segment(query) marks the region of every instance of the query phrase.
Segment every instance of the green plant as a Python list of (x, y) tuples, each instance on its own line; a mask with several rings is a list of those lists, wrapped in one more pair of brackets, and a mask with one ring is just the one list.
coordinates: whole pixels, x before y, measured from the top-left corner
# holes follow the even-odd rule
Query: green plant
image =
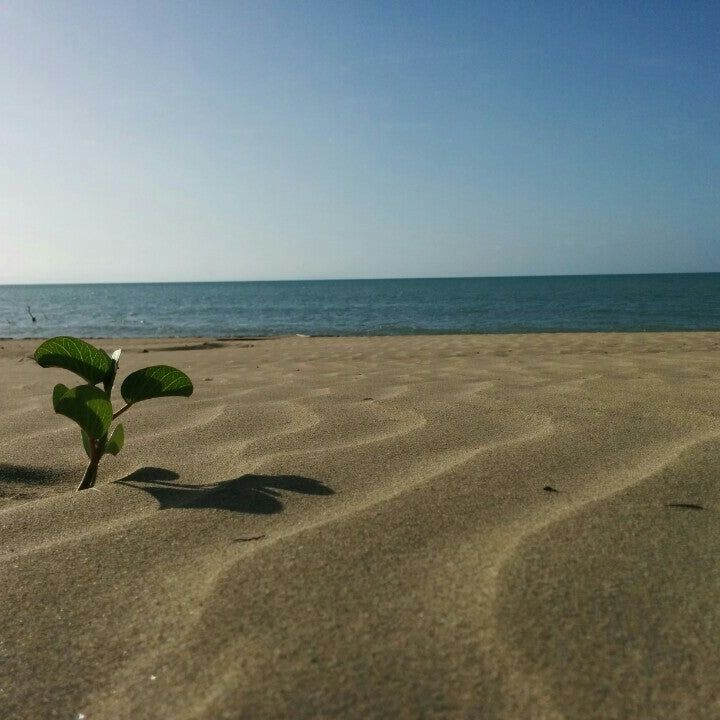
[(118, 424), (110, 432), (111, 423), (136, 403), (148, 399), (172, 396), (190, 396), (193, 391), (192, 382), (186, 374), (171, 366), (160, 365), (143, 368), (128, 375), (119, 389), (125, 405), (115, 412), (112, 407), (111, 395), (119, 365), (120, 350), (116, 350), (111, 356), (90, 344), (74, 337), (58, 336), (44, 342), (35, 350), (34, 358), (41, 367), (57, 367), (71, 371), (83, 378), (87, 383), (71, 388), (59, 383), (54, 387), (52, 399), (55, 412), (66, 416), (80, 426), (83, 445), (90, 461), (77, 490), (87, 489), (95, 485), (99, 461), (106, 452), (117, 456), (124, 444), (124, 430), (122, 424)]

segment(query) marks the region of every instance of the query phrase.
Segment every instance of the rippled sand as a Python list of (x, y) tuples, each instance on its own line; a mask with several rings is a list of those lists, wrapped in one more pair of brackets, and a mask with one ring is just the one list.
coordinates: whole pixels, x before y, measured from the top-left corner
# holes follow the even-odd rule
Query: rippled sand
[(117, 458), (104, 458), (96, 491), (73, 492), (85, 466), (76, 428), (50, 407), (50, 388), (71, 375), (35, 366), (32, 341), (0, 341), (0, 718), (118, 719), (263, 718), (720, 718), (720, 333), (466, 336), (102, 342), (108, 350), (124, 345), (122, 375), (146, 364), (171, 363), (189, 372), (197, 387), (193, 397), (143, 403), (125, 414), (126, 447)]

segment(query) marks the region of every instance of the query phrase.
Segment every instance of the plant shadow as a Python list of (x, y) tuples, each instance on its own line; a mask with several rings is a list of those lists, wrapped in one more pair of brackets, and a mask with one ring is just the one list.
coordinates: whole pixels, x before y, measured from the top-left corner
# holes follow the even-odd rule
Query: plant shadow
[(60, 483), (63, 478), (63, 474), (52, 469), (32, 466), (26, 466), (4, 463), (0, 463), (0, 483), (18, 483), (28, 485), (48, 485)]
[(300, 476), (286, 475), (275, 476), (250, 474), (208, 485), (178, 484), (179, 474), (163, 468), (144, 467), (115, 482), (142, 490), (156, 499), (160, 510), (174, 508), (199, 509), (214, 509), (257, 514), (270, 514), (282, 511), (284, 506), (281, 499), (283, 491), (322, 496), (334, 495), (334, 491), (320, 481)]

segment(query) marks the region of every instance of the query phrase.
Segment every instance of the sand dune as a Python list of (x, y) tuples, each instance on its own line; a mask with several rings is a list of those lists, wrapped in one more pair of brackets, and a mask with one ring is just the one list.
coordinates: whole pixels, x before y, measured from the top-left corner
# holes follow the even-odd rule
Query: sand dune
[(68, 373), (40, 369), (32, 360), (33, 341), (2, 341), (0, 352), (0, 617), (0, 718), (174, 719), (211, 718), (720, 718), (720, 543), (718, 467), (720, 462), (720, 333), (542, 335), (102, 341), (107, 349), (124, 346), (122, 375), (146, 364), (171, 363), (189, 372), (197, 387), (192, 398), (147, 402), (125, 414), (126, 446), (118, 458), (104, 458), (96, 491), (73, 492), (85, 464), (75, 427), (50, 409), (50, 388)]

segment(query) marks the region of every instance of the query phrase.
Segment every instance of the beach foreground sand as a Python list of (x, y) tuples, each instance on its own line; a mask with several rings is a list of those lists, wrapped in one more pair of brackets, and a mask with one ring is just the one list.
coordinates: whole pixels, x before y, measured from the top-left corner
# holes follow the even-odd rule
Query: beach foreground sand
[(720, 718), (720, 333), (687, 334), (610, 334), (97, 341), (108, 350), (124, 346), (121, 375), (148, 364), (170, 363), (187, 371), (196, 383), (194, 396), (142, 403), (125, 414), (126, 447), (118, 457), (103, 459), (97, 490), (74, 492), (85, 465), (75, 425), (51, 411), (50, 388), (71, 374), (40, 368), (30, 359), (37, 341), (0, 341), (0, 715), (3, 719), (386, 718)]

